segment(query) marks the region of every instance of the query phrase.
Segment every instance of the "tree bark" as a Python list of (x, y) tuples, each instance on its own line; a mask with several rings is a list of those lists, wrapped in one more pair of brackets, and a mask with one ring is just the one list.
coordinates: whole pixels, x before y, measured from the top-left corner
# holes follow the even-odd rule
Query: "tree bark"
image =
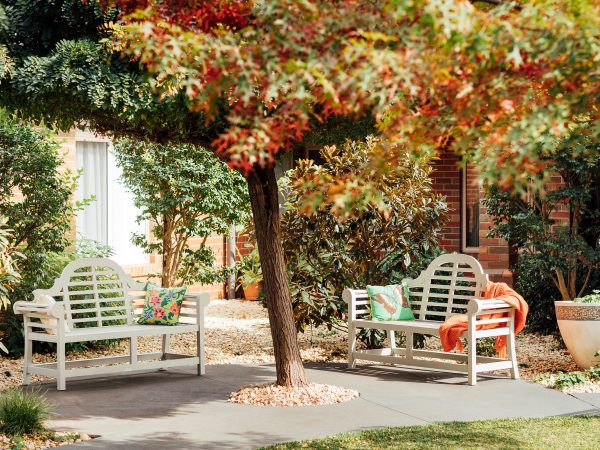
[(297, 334), (294, 323), (293, 311), (281, 237), (278, 192), (274, 168), (256, 168), (247, 176), (247, 180), (259, 254), (263, 276), (263, 285), (267, 300), (267, 307), (274, 350), (278, 385), (293, 387), (302, 386), (307, 383), (298, 345)]
[(162, 287), (171, 287), (173, 281), (172, 276), (171, 268), (173, 253), (173, 244), (172, 240), (173, 236), (173, 225), (171, 219), (163, 215), (163, 226), (162, 249), (162, 277), (161, 281)]

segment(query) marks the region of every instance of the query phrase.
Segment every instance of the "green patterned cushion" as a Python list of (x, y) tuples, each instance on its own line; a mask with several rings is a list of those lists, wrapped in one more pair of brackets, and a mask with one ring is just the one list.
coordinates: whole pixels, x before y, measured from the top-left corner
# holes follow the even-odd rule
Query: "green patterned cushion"
[(147, 282), (146, 289), (146, 293), (145, 302), (142, 315), (138, 321), (139, 324), (156, 325), (178, 325), (180, 311), (184, 296), (186, 292), (187, 287), (173, 288), (164, 288)]
[(367, 286), (367, 291), (370, 299), (371, 309), (371, 315), (373, 319), (389, 321), (402, 320), (415, 320), (409, 301), (409, 292), (406, 283), (402, 282), (400, 285), (377, 286)]

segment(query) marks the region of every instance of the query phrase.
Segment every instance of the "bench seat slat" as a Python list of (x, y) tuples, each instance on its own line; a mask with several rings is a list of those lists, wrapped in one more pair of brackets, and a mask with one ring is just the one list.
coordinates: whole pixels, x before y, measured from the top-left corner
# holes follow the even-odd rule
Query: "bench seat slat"
[(363, 328), (388, 329), (393, 330), (410, 330), (412, 331), (419, 330), (424, 334), (439, 334), (439, 327), (442, 322), (438, 322), (422, 320), (406, 321), (385, 321), (373, 320), (359, 319), (352, 322), (358, 327)]
[[(96, 302), (101, 303), (107, 303), (118, 302), (123, 303), (132, 299), (127, 296), (119, 296), (117, 297), (108, 297), (96, 299), (92, 298), (86, 299), (70, 299), (68, 302), (69, 304), (74, 305), (91, 304), (91, 303), (95, 304)], [(92, 295), (91, 291), (89, 294)]]
[(98, 321), (99, 320), (104, 321), (125, 320), (129, 317), (126, 315), (115, 315), (113, 316), (95, 316), (84, 318), (79, 318), (73, 319), (70, 321), (74, 324), (89, 322), (97, 323)]
[(198, 332), (198, 327), (194, 324), (180, 324), (172, 326), (152, 325), (118, 325), (98, 327), (94, 327), (78, 328), (65, 334), (65, 342), (79, 342), (93, 340), (115, 339), (142, 336), (186, 333), (189, 332)]

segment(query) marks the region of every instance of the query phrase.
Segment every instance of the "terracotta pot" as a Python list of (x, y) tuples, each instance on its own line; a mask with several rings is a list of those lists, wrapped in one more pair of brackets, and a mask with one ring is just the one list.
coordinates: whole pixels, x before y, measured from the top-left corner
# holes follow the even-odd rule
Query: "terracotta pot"
[(258, 284), (250, 284), (243, 288), (244, 296), (245, 300), (257, 300), (260, 292), (260, 285)]
[(600, 351), (600, 303), (578, 303), (571, 301), (555, 301), (555, 307), (558, 325), (564, 342), (577, 365), (584, 369), (587, 369), (595, 365), (600, 364), (600, 357), (594, 355)]

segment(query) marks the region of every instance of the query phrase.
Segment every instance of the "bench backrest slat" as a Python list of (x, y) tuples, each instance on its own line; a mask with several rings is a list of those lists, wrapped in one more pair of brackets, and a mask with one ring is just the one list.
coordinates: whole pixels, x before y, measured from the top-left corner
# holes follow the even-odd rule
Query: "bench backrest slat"
[(66, 266), (61, 275), (50, 289), (34, 291), (34, 296), (45, 294), (53, 297), (64, 304), (66, 325), (71, 329), (93, 326), (100, 327), (121, 324), (131, 324), (134, 320), (134, 309), (131, 302), (135, 299), (143, 299), (145, 284), (134, 281), (116, 262), (106, 258), (83, 258), (72, 262)]
[[(420, 320), (443, 321), (449, 316), (466, 313), (467, 305), (470, 299), (483, 298), (485, 287), (489, 280), (479, 262), (474, 258), (468, 255), (454, 253), (442, 255), (433, 260), (427, 268), (415, 279), (405, 279), (409, 288), (411, 305), (416, 318)], [(349, 304), (349, 316), (355, 319), (370, 318), (370, 305), (367, 290), (346, 290), (343, 297)]]

